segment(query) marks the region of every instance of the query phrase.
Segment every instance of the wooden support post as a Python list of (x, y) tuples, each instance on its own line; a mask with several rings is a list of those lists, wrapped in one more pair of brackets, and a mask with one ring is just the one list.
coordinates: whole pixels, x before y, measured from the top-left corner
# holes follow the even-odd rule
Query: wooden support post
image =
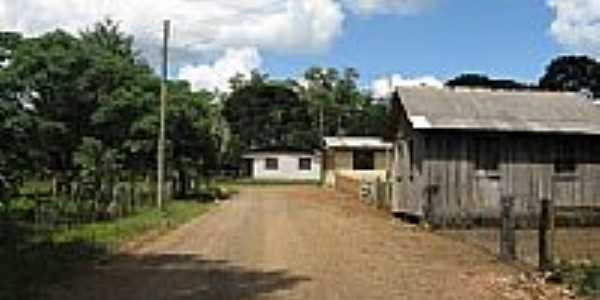
[(510, 196), (503, 196), (501, 200), (502, 204), (502, 209), (501, 218), (502, 224), (501, 228), (500, 251), (500, 256), (502, 260), (507, 261), (514, 261), (516, 258), (516, 220), (514, 210), (514, 197)]
[(553, 253), (552, 249), (553, 243), (552, 232), (554, 228), (554, 209), (552, 201), (548, 199), (542, 199), (541, 204), (541, 210), (539, 224), (539, 267), (541, 271), (551, 271), (553, 267)]

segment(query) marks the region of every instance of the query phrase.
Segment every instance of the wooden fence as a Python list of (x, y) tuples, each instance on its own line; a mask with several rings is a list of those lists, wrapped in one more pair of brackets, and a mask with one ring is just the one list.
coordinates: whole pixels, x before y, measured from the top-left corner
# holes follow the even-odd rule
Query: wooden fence
[(359, 201), (361, 198), (360, 191), (361, 193), (361, 183), (359, 180), (345, 176), (340, 175), (336, 173), (335, 185), (335, 189), (337, 194), (342, 194), (350, 200), (353, 201)]
[(391, 206), (391, 200), (392, 194), (391, 183), (379, 179), (373, 180), (360, 180), (337, 174), (336, 177), (335, 183), (336, 192), (344, 195), (350, 199), (356, 201), (360, 201), (368, 205), (384, 210), (389, 210)]

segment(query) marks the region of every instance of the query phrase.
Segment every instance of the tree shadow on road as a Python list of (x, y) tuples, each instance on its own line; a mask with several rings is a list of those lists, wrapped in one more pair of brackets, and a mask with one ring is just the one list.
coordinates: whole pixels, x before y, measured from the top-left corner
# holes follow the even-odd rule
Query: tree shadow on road
[(96, 299), (131, 300), (180, 299), (200, 300), (205, 299), (226, 300), (257, 299), (268, 294), (281, 293), (282, 298), (287, 298), (284, 293), (302, 282), (311, 281), (308, 277), (289, 274), (286, 270), (267, 271), (261, 270), (255, 270), (233, 265), (225, 261), (205, 260), (196, 255), (175, 254), (159, 255), (120, 256), (115, 258), (112, 262), (105, 265), (97, 266), (90, 270), (82, 272), (83, 276), (50, 287), (44, 298), (51, 299), (87, 299), (92, 300)]

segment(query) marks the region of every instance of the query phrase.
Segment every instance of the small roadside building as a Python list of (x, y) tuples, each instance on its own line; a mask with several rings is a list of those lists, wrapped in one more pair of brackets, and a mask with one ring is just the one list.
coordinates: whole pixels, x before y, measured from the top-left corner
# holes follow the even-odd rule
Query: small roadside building
[(321, 177), (321, 155), (316, 151), (293, 149), (281, 149), (274, 148), (270, 149), (257, 149), (249, 152), (243, 155), (245, 172), (250, 178), (258, 180), (283, 181), (319, 181)]
[(375, 180), (378, 178), (383, 180), (387, 178), (387, 172), (388, 166), (391, 162), (391, 157), (392, 144), (384, 141), (382, 137), (325, 137), (323, 141), (323, 148), (324, 158), (323, 162), (324, 174), (324, 181), (326, 185), (331, 186), (335, 185), (336, 174), (358, 180)]
[(418, 88), (399, 88), (392, 100), (389, 117), (393, 128), (388, 136), (394, 143), (394, 162), (390, 171), (394, 176), (392, 207), (394, 213), (423, 217), (435, 224), (446, 224), (457, 222), (464, 218), (473, 219), (498, 218), (501, 210), (501, 196), (514, 197), (516, 214), (528, 215), (539, 210), (541, 198), (551, 199), (556, 207), (583, 208), (600, 208), (600, 106), (581, 94), (525, 91), (506, 91)]

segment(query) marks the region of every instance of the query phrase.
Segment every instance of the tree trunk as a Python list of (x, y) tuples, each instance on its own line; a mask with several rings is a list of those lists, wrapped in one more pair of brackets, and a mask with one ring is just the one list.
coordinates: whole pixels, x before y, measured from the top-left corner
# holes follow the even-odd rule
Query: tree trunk
[(178, 171), (179, 174), (178, 179), (178, 186), (179, 186), (177, 190), (177, 198), (182, 199), (183, 199), (187, 196), (188, 190), (188, 178), (186, 170), (184, 168), (180, 168)]
[(145, 196), (143, 200), (145, 202), (141, 205), (146, 205), (147, 203), (146, 202), (151, 200), (148, 199), (155, 199), (156, 197), (156, 182), (152, 179), (154, 179), (154, 177), (152, 173), (147, 173), (145, 176), (145, 187), (144, 185)]
[(136, 193), (135, 190), (136, 186), (136, 182), (135, 171), (131, 169), (129, 176), (129, 199), (127, 209), (127, 213), (129, 214), (134, 212), (135, 208), (135, 197)]
[(52, 191), (51, 193), (53, 198), (55, 198), (58, 196), (59, 190), (58, 180), (58, 176), (57, 172), (53, 172), (52, 179)]

